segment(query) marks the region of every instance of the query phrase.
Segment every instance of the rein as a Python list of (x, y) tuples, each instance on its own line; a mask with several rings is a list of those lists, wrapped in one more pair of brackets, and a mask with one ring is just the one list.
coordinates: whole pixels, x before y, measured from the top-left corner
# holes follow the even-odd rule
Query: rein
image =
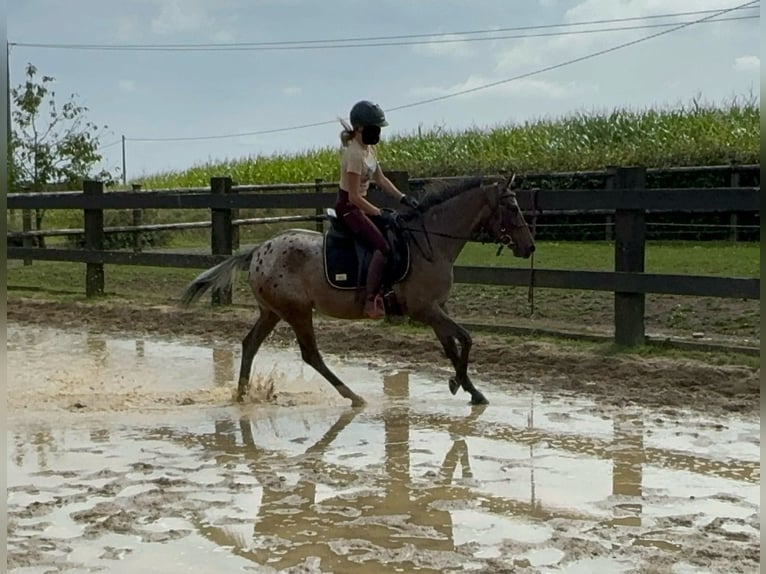
[[(433, 262), (434, 252), (430, 239), (428, 231), (422, 221), (422, 216), (421, 219), (422, 231), (424, 234), (428, 244), (429, 254), (427, 254), (414, 235), (413, 232), (421, 230), (404, 227), (400, 228), (404, 231), (408, 232), (414, 243), (426, 261)], [(435, 235), (442, 235), (437, 233), (434, 232)]]
[[(535, 239), (536, 235), (536, 227), (537, 217), (542, 213), (539, 207), (538, 196), (539, 188), (533, 188), (532, 193), (533, 209), (529, 227), (532, 238)], [(528, 290), (528, 301), (530, 305), (530, 316), (533, 316), (535, 311), (534, 302), (535, 270), (534, 263), (535, 253), (532, 252), (530, 260), (530, 280)]]

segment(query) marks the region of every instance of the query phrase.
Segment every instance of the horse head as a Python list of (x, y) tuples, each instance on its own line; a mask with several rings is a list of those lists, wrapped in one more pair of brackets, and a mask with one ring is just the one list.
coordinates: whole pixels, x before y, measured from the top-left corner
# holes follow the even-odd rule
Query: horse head
[(535, 250), (535, 242), (518, 202), (513, 186), (515, 179), (515, 173), (504, 182), (496, 182), (489, 187), (489, 197), (490, 213), (485, 223), (485, 228), (496, 241), (510, 248), (516, 257), (528, 258)]

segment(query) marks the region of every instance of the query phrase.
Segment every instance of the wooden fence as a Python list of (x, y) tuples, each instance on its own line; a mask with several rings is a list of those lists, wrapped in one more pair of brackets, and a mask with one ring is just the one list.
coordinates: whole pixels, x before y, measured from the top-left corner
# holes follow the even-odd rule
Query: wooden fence
[[(9, 194), (7, 200), (9, 209), (77, 209), (83, 211), (84, 226), (83, 230), (32, 231), (16, 234), (27, 238), (42, 234), (84, 233), (84, 249), (8, 247), (8, 259), (86, 262), (85, 291), (90, 298), (104, 293), (104, 264), (207, 268), (230, 256), (235, 248), (238, 225), (268, 221), (268, 218), (236, 219), (240, 208), (315, 210), (316, 216), (297, 216), (294, 220), (316, 219), (319, 227), (322, 209), (334, 205), (337, 183), (317, 180), (312, 184), (291, 184), (234, 186), (230, 177), (213, 177), (208, 188), (105, 192), (103, 182), (84, 181), (83, 191), (39, 194)], [(645, 293), (732, 298), (760, 299), (760, 279), (645, 273), (646, 212), (677, 213), (760, 212), (760, 187), (682, 188), (645, 188), (646, 168), (609, 167), (606, 171), (606, 189), (518, 191), (521, 208), (529, 212), (533, 207), (533, 198), (541, 213), (607, 213), (613, 216), (615, 247), (614, 272), (455, 266), (455, 282), (474, 284), (593, 290), (614, 292), (614, 339), (618, 344), (632, 346), (645, 343)], [(211, 254), (147, 253), (103, 249), (105, 232), (187, 228), (191, 225), (211, 228)], [(210, 209), (211, 221), (180, 224), (140, 225), (140, 217), (134, 216), (134, 227), (104, 228), (104, 210), (109, 209)], [(410, 181), (405, 171), (388, 174), (403, 191), (408, 191)], [(373, 200), (382, 206), (397, 207), (390, 198), (372, 189)], [(213, 292), (213, 305), (231, 303), (231, 292)]]

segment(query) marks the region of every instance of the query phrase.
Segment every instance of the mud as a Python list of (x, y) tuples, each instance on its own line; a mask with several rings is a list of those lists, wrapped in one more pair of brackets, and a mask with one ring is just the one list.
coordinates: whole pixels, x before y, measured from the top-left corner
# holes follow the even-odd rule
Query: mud
[[(613, 354), (591, 351), (525, 338), (474, 333), (469, 372), (498, 385), (528, 392), (547, 392), (586, 396), (614, 406), (645, 406), (669, 409), (693, 409), (708, 413), (758, 413), (760, 401), (760, 369), (743, 366), (719, 365), (700, 360)], [(18, 299), (8, 306), (8, 319), (29, 324), (85, 327), (104, 333), (118, 334), (126, 332), (167, 336), (178, 342), (193, 337), (237, 349), (241, 340), (255, 322), (255, 314), (251, 309), (233, 308), (218, 310), (203, 307), (186, 310), (171, 306), (151, 306), (111, 300), (103, 303), (54, 302)], [(320, 351), (380, 364), (397, 364), (418, 369), (446, 382), (452, 368), (431, 331), (392, 328), (378, 323), (338, 321), (323, 317), (317, 317), (317, 335)], [(268, 342), (295, 350), (294, 334), (281, 322)]]
[[(326, 350), (327, 364), (369, 401), (364, 410), (351, 408), (310, 368), (304, 367), (295, 348), (278, 345), (281, 335), (260, 352), (252, 382), (255, 383), (246, 405), (232, 401), (239, 355), (230, 338), (240, 336), (234, 327), (227, 337), (190, 333), (200, 325), (169, 320), (171, 316), (154, 310), (154, 324), (185, 332), (185, 336), (135, 333), (150, 323), (135, 313), (124, 334), (100, 332), (101, 322), (91, 323), (90, 329), (43, 327), (29, 322), (11, 322), (8, 328), (8, 569), (15, 574), (48, 572), (758, 572), (760, 529), (760, 429), (757, 413), (745, 410), (723, 414), (725, 401), (710, 410), (650, 406), (652, 402), (600, 401), (598, 393), (565, 393), (566, 385), (546, 379), (541, 356), (539, 368), (513, 363), (515, 355), (498, 356), (493, 377), (480, 370), (474, 380), (487, 394), (492, 404), (477, 409), (466, 404), (466, 396), (451, 397), (443, 371), (398, 361), (360, 361)], [(618, 393), (628, 366), (611, 371)], [(552, 359), (549, 378), (565, 378)], [(522, 385), (507, 373), (527, 374)], [(426, 343), (417, 338), (409, 352)], [(649, 373), (663, 372), (655, 363)]]

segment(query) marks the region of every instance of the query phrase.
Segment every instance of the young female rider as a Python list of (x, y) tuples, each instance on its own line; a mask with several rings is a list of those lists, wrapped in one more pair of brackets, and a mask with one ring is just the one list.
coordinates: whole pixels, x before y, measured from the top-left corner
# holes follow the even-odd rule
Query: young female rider
[(389, 245), (370, 217), (388, 217), (387, 213), (383, 212), (366, 198), (370, 181), (374, 181), (382, 190), (411, 208), (417, 207), (418, 203), (414, 198), (404, 195), (383, 173), (378, 163), (374, 146), (379, 142), (381, 127), (388, 125), (383, 111), (379, 106), (366, 100), (355, 103), (350, 112), (350, 125), (341, 119), (344, 129), (340, 136), (343, 148), (340, 162), (341, 168), (339, 193), (335, 208), (338, 215), (355, 234), (374, 252), (367, 272), (366, 293), (364, 309), (365, 316), (376, 319), (383, 317), (385, 313), (380, 291), (383, 272), (389, 254)]

